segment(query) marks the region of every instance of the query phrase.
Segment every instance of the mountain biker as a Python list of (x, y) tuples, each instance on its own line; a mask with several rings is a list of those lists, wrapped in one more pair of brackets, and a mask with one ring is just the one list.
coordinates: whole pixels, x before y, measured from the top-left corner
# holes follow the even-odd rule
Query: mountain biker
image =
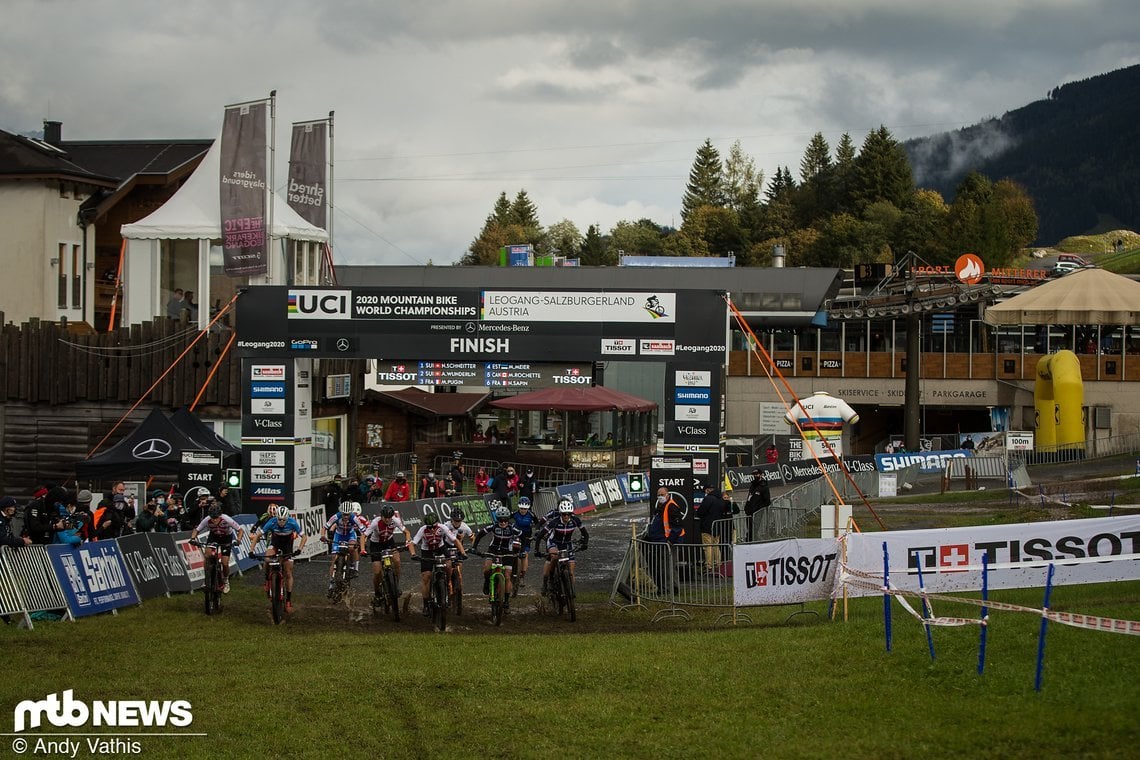
[(536, 539), (536, 545), (545, 535), (548, 559), (543, 569), (543, 585), (542, 592), (544, 596), (548, 591), (550, 573), (560, 554), (566, 552), (569, 558), (571, 577), (573, 581), (575, 568), (573, 534), (576, 529), (581, 535), (580, 549), (587, 550), (589, 535), (582, 523), (581, 518), (574, 514), (573, 502), (564, 498), (557, 505), (557, 517), (546, 524)]
[[(484, 535), (490, 534), (492, 538), (488, 550), (489, 554), (508, 558), (504, 564), (504, 573), (506, 577), (506, 595), (503, 600), (509, 599), (512, 587), (512, 575), (517, 566), (518, 561), (517, 554), (522, 545), (522, 531), (511, 523), (511, 511), (498, 500), (492, 500), (488, 505), (493, 511), (495, 522), (479, 529), (475, 535), (473, 550), (477, 549), (478, 543)], [(485, 595), (490, 593), (489, 583), (492, 561), (492, 557), (487, 557), (484, 563), (484, 571), (483, 591)]]
[(191, 533), (191, 538), (196, 540), (201, 533), (208, 533), (208, 544), (217, 544), (217, 550), (212, 546), (207, 545), (207, 555), (213, 557), (218, 550), (221, 554), (222, 576), (224, 580), (223, 593), (229, 593), (230, 588), (229, 577), (229, 561), (235, 537), (239, 545), (244, 533), (244, 529), (230, 517), (224, 514), (220, 504), (214, 503), (209, 508), (208, 514)]
[(533, 536), (536, 529), (540, 524), (540, 520), (532, 512), (532, 500), (525, 496), (519, 496), (517, 511), (511, 515), (511, 522), (522, 534), (522, 543), (519, 555), (517, 578), (514, 593), (517, 596), (519, 586), (521, 586), (529, 566), (529, 553)]
[[(452, 552), (456, 550), (456, 544), (462, 542), (465, 537), (471, 539), (467, 545), (467, 549), (472, 547), (474, 532), (465, 521), (465, 514), (461, 508), (457, 507), (452, 510), (448, 521), (444, 525), (447, 532), (446, 541), (449, 555), (454, 560)], [(452, 567), (462, 585), (462, 563), (452, 561)]]
[[(290, 515), (290, 511), (285, 505), (272, 505), (266, 510), (271, 516), (257, 528), (251, 540), (250, 553), (253, 554), (263, 535), (267, 537), (266, 556), (275, 556), (280, 553), (284, 558), (282, 564), (285, 579), (286, 595), (286, 612), (293, 613), (293, 607), (291, 601), (293, 586), (293, 555), (295, 539), (299, 537), (302, 541), (295, 551), (302, 552), (308, 538), (298, 521)], [(266, 565), (266, 577), (265, 586), (268, 593), (268, 568)]]
[(334, 575), (337, 556), (342, 545), (348, 547), (352, 566), (349, 573), (350, 578), (356, 577), (358, 573), (360, 538), (362, 531), (361, 505), (357, 502), (344, 502), (337, 513), (330, 517), (323, 527), (320, 540), (324, 543), (331, 543), (332, 557), (329, 566), (329, 592), (333, 590), (335, 583)]
[[(405, 546), (411, 543), (411, 534), (392, 506), (386, 504), (381, 507), (380, 515), (372, 520), (361, 536), (361, 551), (366, 545), (372, 563), (374, 595), (378, 602), (381, 596), (381, 582), (383, 571), (382, 559), (384, 550), (396, 549), (395, 534), (402, 532)], [(400, 561), (398, 551), (392, 555), (397, 585), (397, 594), (399, 593)]]
[[(441, 555), (446, 551), (447, 545), (446, 539), (448, 531), (439, 521), (437, 515), (432, 512), (425, 515), (423, 524), (413, 537), (409, 549), (412, 557), (415, 557), (415, 547), (420, 547), (421, 571), (421, 587), (424, 604), (424, 613), (425, 617), (429, 615), (428, 601), (430, 594), (431, 575), (434, 568), (434, 558)], [(466, 553), (461, 542), (456, 542), (456, 546), (461, 556), (466, 558)]]

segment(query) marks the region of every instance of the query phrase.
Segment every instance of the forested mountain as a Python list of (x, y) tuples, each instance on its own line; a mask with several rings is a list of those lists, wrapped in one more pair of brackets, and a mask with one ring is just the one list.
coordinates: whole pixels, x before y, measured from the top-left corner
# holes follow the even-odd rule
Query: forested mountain
[(961, 181), (972, 170), (995, 180), (1008, 178), (1023, 186), (1033, 201), (1039, 220), (1037, 243), (1050, 245), (1069, 235), (1087, 233), (1103, 223), (1109, 228), (1140, 229), (1140, 64), (1055, 88), (1047, 98), (968, 128), (903, 142), (914, 172), (916, 185), (937, 190), (951, 203)]

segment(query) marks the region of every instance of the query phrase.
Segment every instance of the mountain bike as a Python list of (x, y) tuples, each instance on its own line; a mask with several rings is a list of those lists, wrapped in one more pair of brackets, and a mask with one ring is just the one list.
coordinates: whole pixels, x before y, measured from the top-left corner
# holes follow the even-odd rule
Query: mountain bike
[(459, 556), (458, 551), (455, 547), (449, 547), (447, 554), (450, 561), (450, 572), (449, 576), (451, 605), (456, 615), (462, 615), (462, 602), (463, 598), (462, 585), (463, 585), (460, 562), (464, 558)]
[(400, 617), (399, 604), (400, 595), (396, 573), (394, 556), (400, 551), (407, 551), (405, 546), (385, 548), (381, 553), (382, 575), (380, 592), (374, 595), (372, 604), (373, 612), (383, 606), (384, 614), (391, 614), (394, 622), (399, 622)]
[(251, 558), (265, 561), (271, 616), (275, 625), (281, 623), (284, 618), (286, 602), (286, 581), (283, 562), (297, 555), (296, 551), (285, 554), (279, 553), (271, 556), (264, 554), (250, 554)]
[(339, 544), (334, 559), (334, 568), (332, 578), (333, 582), (327, 593), (327, 597), (333, 605), (337, 604), (344, 599), (349, 590), (349, 585), (352, 578), (352, 563), (351, 552), (353, 544), (346, 542)]
[(511, 567), (511, 555), (480, 553), (476, 556), (489, 557), (491, 560), (490, 573), (488, 577), (488, 599), (490, 607), (492, 625), (500, 626), (503, 616), (509, 611), (510, 595), (508, 591), (506, 569)]
[(429, 588), (429, 596), (427, 600), (428, 611), (435, 627), (442, 632), (446, 629), (446, 621), (449, 604), (448, 578), (450, 571), (450, 562), (446, 553), (440, 553), (432, 558), (433, 568)]
[(191, 539), (190, 544), (205, 550), (205, 582), (203, 587), (204, 595), (204, 610), (206, 615), (221, 613), (221, 599), (225, 582), (225, 577), (223, 572), (219, 555), (221, 548), (220, 544), (213, 542), (201, 542), (197, 540)]
[[(566, 610), (570, 622), (576, 622), (576, 592), (572, 573), (570, 567), (571, 558), (570, 552), (560, 551), (556, 563), (548, 579), (547, 595), (553, 608), (557, 610), (559, 616)], [(586, 551), (580, 543), (575, 546), (575, 552)]]

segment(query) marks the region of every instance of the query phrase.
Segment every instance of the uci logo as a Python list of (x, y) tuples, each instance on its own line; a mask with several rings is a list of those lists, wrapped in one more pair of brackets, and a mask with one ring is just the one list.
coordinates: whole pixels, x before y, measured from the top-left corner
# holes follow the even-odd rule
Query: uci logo
[(346, 290), (290, 290), (288, 294), (288, 319), (351, 319), (350, 305), (351, 293)]

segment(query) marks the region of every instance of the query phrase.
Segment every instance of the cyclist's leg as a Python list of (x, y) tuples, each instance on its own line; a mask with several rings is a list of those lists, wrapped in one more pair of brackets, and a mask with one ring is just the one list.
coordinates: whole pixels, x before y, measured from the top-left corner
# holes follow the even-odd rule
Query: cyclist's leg
[[(378, 597), (381, 593), (381, 587), (383, 572), (382, 548), (376, 551), (370, 551), (370, 556), (372, 568), (374, 595), (375, 593)], [(377, 547), (374, 543), (372, 546)]]
[(547, 560), (543, 569), (543, 578), (542, 593), (545, 594), (549, 591), (549, 581), (552, 570), (556, 563), (558, 558), (558, 549), (555, 545), (548, 544), (547, 551)]
[(489, 585), (492, 560), (489, 557), (484, 560), (483, 573), (484, 577), (483, 584), (483, 591), (484, 595), (488, 595), (490, 591)]

